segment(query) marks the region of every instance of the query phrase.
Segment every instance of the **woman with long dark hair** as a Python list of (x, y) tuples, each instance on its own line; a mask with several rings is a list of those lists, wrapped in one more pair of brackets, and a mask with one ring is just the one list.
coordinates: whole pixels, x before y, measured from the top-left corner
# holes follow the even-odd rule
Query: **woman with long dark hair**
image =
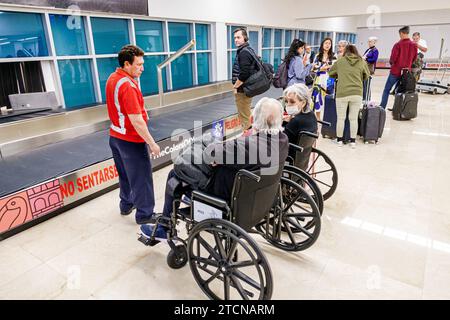
[(308, 64), (307, 57), (304, 53), (306, 44), (302, 41), (298, 39), (294, 39), (291, 44), (290, 48), (284, 60), (288, 68), (288, 87), (294, 84), (299, 83), (305, 83), (305, 78), (310, 73), (312, 66), (311, 64)]
[(363, 86), (363, 82), (369, 78), (370, 74), (368, 67), (365, 61), (359, 54), (356, 47), (350, 44), (346, 46), (343, 57), (337, 60), (333, 65), (329, 71), (329, 76), (333, 78), (338, 78), (336, 98), (337, 124), (336, 126), (337, 140), (338, 145), (342, 146), (344, 142), (343, 139), (343, 134), (346, 115), (348, 109), (348, 116), (350, 124), (350, 144), (353, 149), (356, 145), (356, 139), (358, 123), (358, 114), (362, 104)]
[(328, 80), (328, 71), (336, 58), (334, 53), (332, 49), (333, 47), (333, 42), (331, 38), (325, 38), (322, 42), (320, 46), (319, 52), (313, 62), (314, 66), (314, 70), (316, 73), (316, 80), (315, 78), (313, 93), (314, 107), (316, 111), (316, 115), (318, 119), (321, 119), (321, 111), (323, 108), (325, 96), (327, 94)]

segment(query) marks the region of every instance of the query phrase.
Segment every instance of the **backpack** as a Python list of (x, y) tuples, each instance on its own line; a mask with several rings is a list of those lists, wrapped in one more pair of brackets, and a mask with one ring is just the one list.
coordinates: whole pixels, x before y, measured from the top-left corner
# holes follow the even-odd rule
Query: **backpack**
[(244, 83), (242, 86), (245, 94), (248, 97), (253, 97), (261, 94), (269, 90), (272, 83), (273, 77), (273, 66), (267, 63), (263, 63), (256, 55), (252, 48), (244, 48), (244, 50), (248, 50), (252, 56), (255, 60), (258, 66), (258, 71), (250, 76)]
[(402, 69), (402, 74), (400, 78), (398, 87), (397, 89), (397, 93), (410, 93), (415, 92), (416, 88), (416, 81), (413, 73), (408, 69)]
[(273, 78), (273, 86), (276, 88), (286, 88), (288, 83), (288, 67), (285, 61), (283, 61), (279, 66), (277, 71), (274, 77)]

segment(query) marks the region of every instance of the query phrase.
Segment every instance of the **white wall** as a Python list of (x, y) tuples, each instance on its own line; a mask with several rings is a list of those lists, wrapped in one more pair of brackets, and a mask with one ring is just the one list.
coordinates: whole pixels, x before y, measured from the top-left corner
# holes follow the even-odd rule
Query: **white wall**
[(385, 59), (389, 58), (392, 47), (399, 39), (398, 30), (402, 25), (410, 25), (411, 34), (416, 31), (421, 33), (422, 38), (426, 40), (429, 48), (425, 58), (434, 60), (439, 58), (441, 42), (441, 38), (445, 38), (444, 49), (448, 48), (449, 52), (442, 55), (450, 58), (450, 8), (446, 10), (433, 10), (418, 12), (382, 14), (380, 21), (382, 26), (378, 29), (369, 29), (366, 24), (367, 16), (361, 16), (357, 18), (358, 32), (358, 49), (365, 50), (367, 46), (366, 39), (370, 36), (377, 36), (379, 39), (377, 46), (380, 52), (380, 58)]
[(215, 53), (215, 59), (213, 59), (214, 63), (212, 68), (216, 70), (216, 81), (228, 80), (228, 63), (227, 44), (226, 40), (224, 41), (222, 40), (227, 38), (227, 27), (225, 23), (221, 22), (218, 22), (213, 25), (213, 31), (216, 35), (213, 49)]
[(375, 6), (383, 13), (392, 12), (427, 10), (450, 8), (449, 1), (445, 0), (408, 1), (404, 0), (397, 1), (387, 0), (352, 0), (330, 1), (318, 5), (310, 0), (207, 0), (149, 0), (149, 11), (151, 16), (158, 16), (172, 18), (228, 22), (233, 22), (260, 25), (273, 25), (290, 27), (296, 19), (305, 18), (317, 18), (358, 15), (365, 14)]
[(349, 32), (356, 32), (356, 17), (337, 17), (333, 14), (331, 19), (302, 19), (301, 13), (308, 11), (318, 14), (322, 13), (314, 9), (310, 1), (281, 0), (277, 2), (272, 0), (191, 0), (187, 1), (183, 0), (149, 0), (149, 12), (151, 17), (161, 17), (171, 19), (189, 20), (215, 22), (222, 22), (232, 24), (238, 24), (287, 28), (299, 28), (326, 31)]

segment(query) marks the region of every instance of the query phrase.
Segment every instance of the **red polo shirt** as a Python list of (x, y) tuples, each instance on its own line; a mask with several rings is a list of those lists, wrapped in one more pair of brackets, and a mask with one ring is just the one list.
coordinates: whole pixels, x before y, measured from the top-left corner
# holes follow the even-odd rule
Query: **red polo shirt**
[(391, 53), (390, 62), (391, 68), (390, 73), (395, 76), (400, 77), (403, 68), (411, 69), (412, 63), (417, 59), (417, 46), (414, 42), (409, 39), (402, 39), (395, 44), (393, 48)]
[(110, 131), (110, 135), (116, 138), (132, 142), (141, 143), (145, 142), (136, 131), (130, 121), (128, 115), (133, 114), (141, 114), (145, 122), (149, 120), (145, 109), (143, 96), (136, 81), (122, 69), (117, 68), (115, 72), (111, 74), (106, 83), (106, 100), (109, 118), (111, 122)]

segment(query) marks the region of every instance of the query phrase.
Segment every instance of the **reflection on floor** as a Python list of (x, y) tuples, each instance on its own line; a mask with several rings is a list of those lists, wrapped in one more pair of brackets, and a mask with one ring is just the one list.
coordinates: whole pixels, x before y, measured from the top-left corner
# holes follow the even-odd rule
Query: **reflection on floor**
[[(319, 145), (334, 161), (339, 171), (339, 186), (334, 196), (326, 201), (320, 238), (312, 248), (300, 253), (286, 253), (271, 246), (259, 236), (255, 238), (268, 257), (274, 276), (274, 299), (450, 299), (450, 207), (448, 159), (450, 155), (450, 96), (420, 94), (419, 118), (406, 122), (393, 122), (389, 113), (383, 138), (378, 145), (358, 144), (355, 150), (346, 146), (339, 148), (330, 140), (320, 139)], [(187, 267), (173, 271), (166, 264), (167, 247), (163, 245), (149, 248), (136, 241), (138, 229), (133, 216), (121, 217), (117, 210), (118, 189), (0, 243), (0, 298), (89, 299), (205, 299)], [(169, 167), (155, 173), (158, 209), (162, 207), (164, 184)], [(380, 100), (386, 74), (381, 70), (373, 82), (373, 100)]]

